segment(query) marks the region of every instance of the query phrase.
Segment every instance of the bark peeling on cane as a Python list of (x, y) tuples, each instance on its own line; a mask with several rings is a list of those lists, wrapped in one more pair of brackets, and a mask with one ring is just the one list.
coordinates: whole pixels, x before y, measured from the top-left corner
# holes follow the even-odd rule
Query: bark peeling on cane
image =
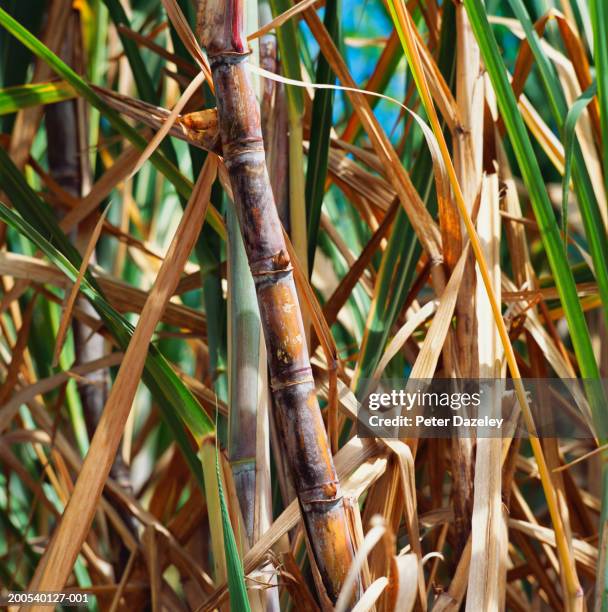
[(316, 394), (290, 259), (286, 248), (266, 166), (258, 103), (251, 85), (247, 60), (249, 54), (243, 29), (243, 0), (202, 0), (199, 9), (199, 25), (201, 40), (210, 60), (215, 88), (223, 156), (229, 175), (246, 251), (256, 288), (268, 356), (272, 391), (278, 413), (278, 422), (285, 444), (305, 523), (309, 544), (327, 596), (335, 603), (353, 558), (353, 548), (343, 500)]

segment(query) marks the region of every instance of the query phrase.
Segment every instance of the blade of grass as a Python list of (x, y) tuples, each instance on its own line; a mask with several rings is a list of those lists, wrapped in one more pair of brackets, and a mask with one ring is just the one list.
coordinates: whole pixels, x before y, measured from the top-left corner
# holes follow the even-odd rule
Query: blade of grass
[(115, 25), (125, 54), (130, 65), (137, 89), (139, 94), (143, 100), (149, 103), (158, 103), (157, 95), (138, 47), (135, 41), (125, 35), (122, 30), (121, 25), (130, 29), (131, 25), (128, 17), (121, 3), (117, 0), (103, 0), (108, 10), (109, 16)]
[(246, 586), (243, 565), (238, 553), (236, 542), (227, 507), (223, 489), (218, 452), (216, 446), (215, 458), (216, 472), (221, 512), (221, 519), (223, 536), (227, 567), (227, 581), (230, 598), (231, 608), (245, 612), (249, 612), (250, 608)]
[[(297, 32), (296, 23), (292, 20), (288, 20), (277, 28), (277, 36), (281, 53), (283, 71), (285, 76), (297, 80), (301, 80), (300, 62), (298, 49)], [(304, 111), (304, 100), (303, 93), (298, 87), (287, 86), (287, 94), (289, 103), (293, 108), (296, 114), (301, 115)], [(289, 9), (289, 4), (288, 0), (271, 0), (270, 3), (275, 16), (279, 16)]]
[[(594, 271), (604, 306), (603, 311), (606, 324), (608, 327), (608, 241), (591, 181), (578, 140), (574, 139), (571, 147), (573, 182), (594, 266)], [(541, 80), (555, 121), (565, 142), (565, 123), (568, 113), (567, 101), (554, 70), (540, 44), (539, 39), (522, 0), (508, 0), (523, 28), (541, 76)], [(604, 442), (608, 433), (608, 418), (605, 423), (597, 422), (598, 434)], [(568, 187), (564, 177), (565, 189)]]
[[(311, 129), (305, 190), (306, 198), (308, 233), (308, 265), (309, 275), (312, 274), (315, 253), (327, 173), (330, 134), (332, 123), (333, 100), (334, 94), (333, 90), (315, 90), (311, 119)], [(338, 0), (327, 0), (325, 7), (324, 24), (335, 43), (338, 47), (339, 41)], [(323, 54), (319, 54), (315, 79), (315, 84), (324, 83), (335, 84), (335, 78), (328, 63)]]
[(568, 241), (568, 207), (570, 186), (570, 182), (572, 174), (572, 165), (573, 149), (576, 136), (575, 131), (578, 120), (585, 109), (592, 101), (596, 95), (597, 91), (597, 85), (595, 81), (572, 105), (568, 111), (564, 125), (563, 137), (565, 162), (564, 167), (564, 174), (562, 182), (562, 228), (564, 247), (566, 250)]
[[(472, 553), (467, 592), (467, 611), (472, 612), (478, 610), (503, 609), (508, 557), (508, 535), (501, 488), (504, 481), (501, 470), (503, 441), (499, 438), (487, 438), (482, 435), (478, 436), (475, 459), (474, 494), (471, 521), (471, 541)], [(477, 223), (485, 249), (485, 254), (492, 273), (492, 280), (496, 294), (500, 297), (501, 285), (500, 244), (501, 228), (498, 174), (483, 176), (480, 208)], [(503, 378), (503, 352), (500, 345), (500, 339), (493, 324), (491, 307), (485, 293), (482, 283), (478, 281), (475, 308), (479, 329), (493, 331), (477, 337), (479, 361), (478, 376), (482, 378)]]
[[(249, 268), (234, 204), (228, 201), (226, 213), (226, 223), (228, 234), (227, 294), (228, 298), (228, 348), (229, 418), (227, 454), (231, 465), (234, 485), (244, 523), (243, 528), (246, 545), (239, 549), (243, 553), (259, 539), (272, 522), (272, 500), (270, 483), (268, 425), (269, 394), (267, 379), (267, 363), (258, 304), (254, 283)], [(278, 589), (270, 590), (263, 588), (259, 591), (250, 588), (249, 595), (254, 609), (262, 607), (264, 601), (268, 601), (269, 610), (278, 609)], [(231, 560), (228, 554), (227, 565), (229, 590), (231, 587)], [(262, 572), (274, 573), (273, 565), (268, 565)], [(223, 503), (223, 492), (219, 501)]]
[(604, 176), (605, 189), (608, 194), (608, 6), (605, 0), (589, 0), (589, 8), (590, 18), (593, 30), (593, 53), (595, 64), (600, 112)]
[[(205, 310), (209, 324), (207, 337), (210, 354), (211, 372), (214, 382), (214, 388), (221, 401), (227, 401), (226, 357), (227, 353), (226, 328), (226, 302), (223, 295), (219, 273), (221, 246), (215, 237), (207, 234), (205, 227), (196, 244), (195, 251), (201, 268), (203, 284), (203, 295)], [(204, 87), (206, 100), (215, 92), (208, 62), (178, 3), (174, 0), (161, 0), (167, 15), (181, 42), (188, 51), (199, 67), (206, 80)], [(219, 180), (212, 189), (212, 199), (220, 202), (224, 194)], [(225, 421), (220, 417), (218, 434), (221, 441), (225, 444)], [(194, 81), (188, 85), (182, 95), (184, 100), (193, 87)], [(198, 157), (191, 154), (194, 171), (198, 169)]]
[(22, 85), (5, 88), (0, 89), (0, 116), (2, 115), (14, 113), (21, 109), (33, 106), (50, 104), (71, 99), (75, 96), (74, 89), (64, 81), (41, 83)]
[[(464, 200), (471, 214), (477, 203), (482, 183), (484, 144), (484, 132), (488, 118), (484, 113), (485, 95), (485, 78), (481, 66), (479, 49), (472, 33), (464, 7), (460, 3), (456, 8), (457, 42), (456, 112), (460, 118), (459, 130), (450, 126), (453, 142), (453, 158), (456, 176), (461, 187)], [(454, 337), (455, 352), (458, 356), (458, 375), (467, 378), (479, 377), (479, 365), (478, 334), (479, 330), (476, 294), (477, 279), (474, 259), (469, 250), (469, 257), (465, 269), (455, 310), (456, 326)], [(455, 431), (451, 441), (452, 489), (456, 550), (463, 551), (472, 528), (474, 495), (475, 461), (474, 443), (469, 436), (461, 436)], [(487, 327), (492, 327), (491, 316)], [(434, 98), (441, 110), (436, 94)]]
[[(87, 68), (87, 76), (90, 83), (101, 86), (104, 77), (108, 50), (105, 43), (108, 31), (109, 16), (103, 0), (91, 0), (91, 18), (90, 22), (91, 31), (87, 41), (86, 52), (88, 57)], [(92, 143), (98, 142), (100, 129), (100, 112), (96, 107), (90, 108), (88, 141)], [(97, 152), (93, 150), (89, 154), (91, 170), (94, 174), (96, 168)]]
[[(605, 189), (608, 194), (608, 7), (604, 0), (590, 0), (589, 7), (590, 16), (593, 32), (593, 53), (595, 60), (596, 74), (600, 112), (604, 178)], [(603, 502), (600, 520), (600, 530), (601, 554), (599, 566), (601, 574), (598, 580), (596, 590), (596, 604), (601, 607), (602, 612), (608, 611), (608, 563), (606, 562), (607, 548), (605, 539), (608, 533), (608, 468), (607, 463), (604, 459), (604, 465), (602, 482), (603, 486), (602, 498)]]

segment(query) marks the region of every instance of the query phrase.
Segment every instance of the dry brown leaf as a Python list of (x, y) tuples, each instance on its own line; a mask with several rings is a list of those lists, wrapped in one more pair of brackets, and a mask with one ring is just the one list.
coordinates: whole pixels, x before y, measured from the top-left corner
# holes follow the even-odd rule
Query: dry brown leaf
[(40, 562), (30, 586), (40, 590), (60, 590), (65, 584), (71, 572), (75, 560), (90, 527), (98, 501), (112, 464), (144, 365), (150, 340), (167, 302), (177, 285), (181, 272), (202, 227), (216, 170), (215, 157), (209, 156), (201, 173), (159, 273), (145, 305), (111, 391), (72, 495), (48, 548)]
[(204, 74), (212, 93), (214, 92), (214, 86), (210, 68), (206, 57), (202, 51), (196, 37), (192, 31), (181, 9), (175, 0), (162, 0), (163, 5), (172, 24), (185, 47), (189, 52)]
[(468, 255), (468, 243), (463, 250), (444, 291), (440, 297), (439, 303), (432, 323), (428, 331), (417, 359), (410, 374), (411, 379), (428, 379), (433, 377), (440, 356), (444, 346), (445, 338), (448, 333)]
[[(474, 483), (474, 496), (471, 521), (471, 558), (468, 585), (466, 609), (471, 612), (481, 609), (488, 610), (501, 610), (504, 606), (504, 594), (506, 585), (507, 553), (508, 538), (502, 496), (502, 477), (503, 439), (482, 437), (477, 440)], [(482, 194), (477, 226), (484, 249), (484, 254), (492, 275), (493, 290), (499, 300), (501, 295), (500, 252), (501, 221), (499, 211), (498, 178), (496, 174), (483, 177)], [(501, 379), (504, 375), (504, 354), (493, 318), (492, 310), (484, 291), (481, 279), (477, 279), (476, 316), (479, 329), (478, 341), (479, 375), (481, 379)], [(499, 401), (495, 398), (489, 401), (491, 406), (497, 406)]]
[(415, 554), (406, 554), (395, 557), (397, 568), (398, 590), (394, 610), (401, 612), (409, 612), (413, 609), (416, 599), (417, 590), (414, 585), (416, 584), (419, 571), (419, 560)]
[(107, 206), (101, 215), (94, 228), (82, 257), (82, 262), (76, 280), (73, 284), (63, 310), (56, 338), (55, 348), (52, 359), (52, 367), (57, 365), (63, 346), (72, 315), (72, 311), (79, 293), (81, 283), (84, 277), (100, 236), (104, 221), (109, 210), (109, 206)]
[(69, 380), (72, 374), (82, 375), (91, 372), (107, 367), (117, 365), (121, 362), (123, 357), (121, 353), (113, 353), (104, 357), (94, 361), (76, 366), (69, 371), (62, 372), (40, 380), (20, 390), (10, 399), (0, 407), (0, 432), (5, 430), (16, 413), (21, 406), (28, 403), (38, 396), (51, 391)]

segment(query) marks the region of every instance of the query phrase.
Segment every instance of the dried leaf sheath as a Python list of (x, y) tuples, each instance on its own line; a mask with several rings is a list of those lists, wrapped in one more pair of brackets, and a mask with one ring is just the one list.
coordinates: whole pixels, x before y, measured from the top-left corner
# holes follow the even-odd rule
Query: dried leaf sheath
[(201, 5), (202, 39), (210, 59), (218, 106), (218, 116), (224, 159), (229, 175), (249, 263), (254, 279), (267, 349), (272, 391), (278, 413), (279, 429), (284, 440), (306, 527), (310, 546), (328, 597), (335, 602), (353, 557), (353, 551), (341, 493), (315, 391), (303, 325), (290, 261), (284, 241), (265, 162), (259, 108), (252, 89), (247, 64), (248, 54), (242, 29), (242, 1), (217, 2), (212, 0)]

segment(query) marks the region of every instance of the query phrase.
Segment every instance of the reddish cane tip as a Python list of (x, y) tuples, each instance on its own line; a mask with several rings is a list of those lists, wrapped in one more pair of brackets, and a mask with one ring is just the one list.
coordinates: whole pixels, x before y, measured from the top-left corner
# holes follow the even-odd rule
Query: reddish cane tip
[(243, 6), (242, 2), (237, 2), (232, 14), (232, 46), (235, 52), (242, 53), (245, 51), (245, 43), (243, 39)]

